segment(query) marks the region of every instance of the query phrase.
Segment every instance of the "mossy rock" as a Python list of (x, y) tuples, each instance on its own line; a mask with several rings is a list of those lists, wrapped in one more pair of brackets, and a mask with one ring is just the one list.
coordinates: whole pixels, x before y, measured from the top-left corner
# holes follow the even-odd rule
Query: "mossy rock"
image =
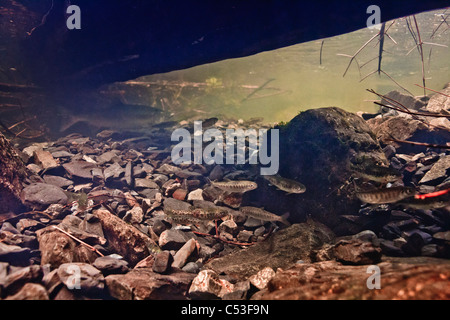
[(353, 174), (350, 164), (355, 164), (366, 158), (372, 163), (389, 164), (372, 131), (362, 118), (354, 114), (335, 107), (305, 110), (291, 120), (280, 132), (280, 165), (279, 174), (284, 177), (297, 180), (306, 186), (306, 192), (302, 194), (289, 195), (272, 187), (261, 181), (260, 194), (254, 195), (266, 200), (265, 209), (281, 214), (290, 212), (290, 222), (303, 222), (308, 214), (332, 228), (339, 228), (339, 215), (357, 213), (361, 203), (354, 196), (354, 187), (350, 180)]

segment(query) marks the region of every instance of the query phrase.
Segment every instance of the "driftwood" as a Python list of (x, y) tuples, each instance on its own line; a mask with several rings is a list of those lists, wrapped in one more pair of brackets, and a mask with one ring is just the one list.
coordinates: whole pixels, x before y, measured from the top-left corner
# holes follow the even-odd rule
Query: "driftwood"
[(0, 214), (5, 214), (11, 212), (16, 212), (22, 208), (23, 206), (20, 200), (20, 193), (23, 187), (22, 186), (23, 181), (27, 178), (28, 172), (24, 164), (6, 138), (0, 132)]

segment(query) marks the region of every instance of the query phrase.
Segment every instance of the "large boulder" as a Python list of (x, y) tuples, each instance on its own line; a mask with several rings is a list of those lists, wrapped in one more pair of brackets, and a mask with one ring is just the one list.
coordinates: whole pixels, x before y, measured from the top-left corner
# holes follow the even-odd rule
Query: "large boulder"
[(151, 238), (134, 227), (128, 224), (121, 219), (106, 210), (100, 209), (94, 212), (94, 216), (98, 218), (101, 223), (105, 237), (106, 237), (109, 246), (114, 252), (119, 254), (124, 257), (127, 262), (133, 267), (141, 260), (147, 257), (153, 252), (159, 251), (159, 247)]
[(354, 195), (354, 187), (350, 179), (355, 174), (353, 166), (364, 166), (368, 164), (378, 165), (388, 167), (388, 162), (375, 136), (363, 119), (354, 114), (335, 107), (309, 110), (301, 113), (284, 126), (280, 126), (279, 174), (284, 177), (297, 180), (306, 186), (306, 192), (301, 194), (287, 194), (269, 185), (262, 178), (258, 183), (258, 192), (253, 192), (246, 196), (245, 201), (252, 202), (259, 202), (266, 210), (280, 214), (290, 213), (289, 221), (294, 222), (303, 222), (308, 215), (332, 228), (339, 226), (339, 215), (357, 213), (361, 204)]
[[(403, 258), (384, 258), (378, 265), (364, 266), (344, 265), (336, 261), (326, 261), (315, 263), (298, 264), (287, 270), (279, 270), (274, 277), (270, 280), (266, 290), (256, 297), (263, 300), (333, 300), (337, 299), (348, 300), (450, 300), (450, 288), (448, 284), (450, 275), (450, 264), (448, 260), (425, 257)], [(379, 285), (377, 289), (377, 274), (380, 278)]]
[(167, 275), (162, 275), (154, 272), (150, 269), (146, 268), (137, 268), (123, 275), (110, 275), (105, 278), (107, 287), (110, 294), (113, 298), (120, 300), (185, 300), (190, 285), (195, 275), (180, 271)]
[(333, 232), (324, 225), (313, 221), (309, 221), (306, 223), (295, 224), (287, 228), (274, 233), (271, 237), (250, 247), (243, 250), (239, 250), (212, 260), (205, 265), (206, 268), (214, 270), (218, 274), (225, 274), (238, 280), (245, 280), (252, 275), (267, 267), (274, 269), (281, 268), (288, 268), (292, 266), (300, 260), (310, 262), (314, 259), (313, 252), (320, 250), (323, 246), (332, 242), (334, 238)]

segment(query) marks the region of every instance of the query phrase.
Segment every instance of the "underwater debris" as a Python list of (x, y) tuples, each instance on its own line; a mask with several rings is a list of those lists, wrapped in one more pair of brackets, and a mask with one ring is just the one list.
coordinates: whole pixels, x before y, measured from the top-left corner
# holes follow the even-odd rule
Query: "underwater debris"
[(271, 184), (275, 186), (280, 190), (287, 192), (287, 194), (296, 194), (303, 193), (306, 191), (306, 187), (304, 185), (297, 181), (290, 179), (281, 177), (280, 175), (275, 175), (271, 176), (263, 176), (263, 178), (269, 182)]
[(408, 187), (393, 187), (389, 188), (385, 188), (372, 191), (357, 192), (356, 195), (360, 200), (366, 203), (373, 204), (379, 204), (394, 203), (413, 196), (416, 192), (414, 188)]
[(240, 207), (239, 211), (243, 214), (250, 217), (265, 221), (275, 221), (280, 222), (290, 227), (291, 223), (287, 221), (288, 213), (282, 216), (277, 215), (260, 208), (248, 206)]

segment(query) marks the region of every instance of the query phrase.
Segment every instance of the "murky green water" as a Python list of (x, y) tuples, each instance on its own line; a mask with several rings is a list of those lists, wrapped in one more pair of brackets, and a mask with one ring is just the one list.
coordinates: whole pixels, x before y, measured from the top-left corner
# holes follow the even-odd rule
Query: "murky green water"
[[(361, 82), (361, 78), (378, 68), (378, 39), (373, 40), (356, 58), (360, 65), (374, 58), (375, 59), (360, 69), (353, 63), (345, 77), (342, 76), (351, 58), (338, 55), (343, 54), (352, 55), (378, 31), (365, 28), (351, 33), (324, 39), (322, 53), (322, 64), (320, 64), (320, 51), (322, 40), (313, 41), (243, 58), (227, 60), (178, 71), (144, 77), (137, 80), (154, 82), (167, 81), (164, 86), (154, 85), (150, 87), (151, 102), (163, 108), (173, 110), (179, 118), (214, 116), (225, 116), (237, 118), (264, 117), (266, 121), (288, 121), (300, 111), (312, 108), (337, 106), (353, 112), (360, 111), (372, 112), (378, 109), (370, 100), (377, 98), (365, 89), (373, 89), (383, 94), (395, 89), (405, 92), (385, 75), (373, 74)], [(385, 37), (382, 69), (406, 89), (415, 95), (423, 95), (423, 90), (414, 84), (422, 84), (422, 68), (420, 56), (404, 19), (398, 19), (387, 32), (398, 44)], [(436, 43), (447, 47), (424, 44), (424, 64), (427, 87), (438, 90), (450, 81), (450, 31), (445, 24), (440, 26), (433, 38), (429, 38), (442, 20), (444, 9), (420, 14), (416, 16), (422, 41)]]

